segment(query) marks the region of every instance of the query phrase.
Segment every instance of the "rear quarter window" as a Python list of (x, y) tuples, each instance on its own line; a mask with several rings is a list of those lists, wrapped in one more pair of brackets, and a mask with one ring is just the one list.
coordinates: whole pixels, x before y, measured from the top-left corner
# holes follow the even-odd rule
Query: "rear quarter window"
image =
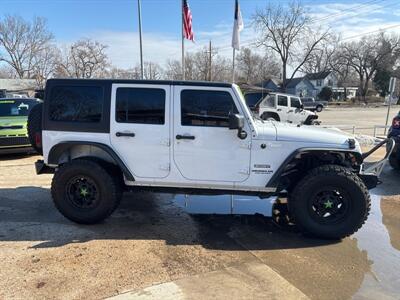
[(103, 104), (104, 92), (102, 86), (54, 86), (51, 90), (49, 100), (49, 117), (51, 121), (71, 122), (94, 123), (100, 122), (102, 118)]

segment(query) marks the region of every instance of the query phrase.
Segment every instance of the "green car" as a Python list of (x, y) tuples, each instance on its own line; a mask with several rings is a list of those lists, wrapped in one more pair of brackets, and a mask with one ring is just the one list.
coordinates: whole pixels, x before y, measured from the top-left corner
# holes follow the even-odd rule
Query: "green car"
[(10, 99), (2, 98), (4, 99), (0, 99), (0, 154), (8, 153), (27, 152), (32, 151), (27, 132), (27, 121), (29, 112), (36, 104), (40, 103), (41, 100), (24, 98)]

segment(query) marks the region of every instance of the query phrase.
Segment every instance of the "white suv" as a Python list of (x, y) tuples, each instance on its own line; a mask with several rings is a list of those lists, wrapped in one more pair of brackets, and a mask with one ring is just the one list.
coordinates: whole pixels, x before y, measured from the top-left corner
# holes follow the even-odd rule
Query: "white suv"
[[(376, 186), (381, 169), (387, 158), (368, 169), (363, 161), (368, 154), (362, 154), (359, 144), (353, 137), (334, 130), (264, 121), (253, 117), (246, 105), (240, 89), (232, 84), (202, 82), (52, 79), (47, 82), (41, 113), (31, 113), (28, 124), (32, 129), (41, 127), (40, 131), (29, 130), (37, 148), (42, 150), (44, 159), (36, 162), (37, 173), (54, 173), (51, 190), (54, 203), (61, 213), (72, 221), (86, 224), (99, 222), (109, 216), (116, 208), (125, 190), (148, 190), (162, 192), (201, 195), (186, 201), (184, 207), (191, 207), (192, 213), (251, 214), (271, 215), (268, 204), (276, 202), (279, 197), (287, 198), (291, 218), (301, 228), (320, 237), (341, 238), (351, 234), (360, 228), (368, 216), (370, 205), (368, 189)], [(211, 196), (226, 194), (236, 195), (226, 199)]]
[(259, 116), (264, 120), (272, 120), (291, 123), (296, 124), (301, 124), (310, 125), (319, 124), (318, 120), (317, 122), (318, 117), (315, 113), (304, 109), (303, 105), (299, 97), (293, 95), (278, 93), (271, 93), (263, 98), (257, 105)]

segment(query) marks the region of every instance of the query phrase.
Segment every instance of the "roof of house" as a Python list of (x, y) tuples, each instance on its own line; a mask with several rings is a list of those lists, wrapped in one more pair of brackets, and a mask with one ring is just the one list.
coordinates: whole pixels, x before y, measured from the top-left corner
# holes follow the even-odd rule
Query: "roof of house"
[(305, 76), (306, 78), (310, 80), (314, 80), (325, 79), (327, 76), (331, 74), (331, 71), (327, 70), (328, 71), (323, 71), (315, 73), (310, 73)]
[(293, 78), (287, 83), (286, 88), (295, 88), (299, 83), (305, 79), (304, 77), (301, 77), (297, 78)]
[(27, 90), (34, 90), (36, 87), (36, 81), (33, 79), (0, 79), (0, 90), (14, 91)]

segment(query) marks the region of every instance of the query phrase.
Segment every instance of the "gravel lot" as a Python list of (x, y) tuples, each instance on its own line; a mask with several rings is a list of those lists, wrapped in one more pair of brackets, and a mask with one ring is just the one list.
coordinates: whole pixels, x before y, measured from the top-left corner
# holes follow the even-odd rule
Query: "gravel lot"
[[(0, 299), (21, 298), (48, 299), (60, 298), (75, 299), (95, 299), (116, 296), (120, 299), (153, 297), (167, 299), (208, 299), (229, 297), (247, 299), (262, 298), (307, 299), (399, 299), (400, 289), (400, 200), (400, 174), (387, 167), (384, 172), (382, 185), (372, 191), (373, 197), (372, 211), (367, 223), (357, 234), (340, 242), (312, 239), (297, 232), (292, 228), (279, 228), (267, 219), (211, 216), (196, 218), (190, 216), (174, 205), (174, 195), (165, 195), (145, 193), (127, 194), (117, 212), (102, 224), (90, 226), (82, 226), (69, 222), (58, 213), (52, 204), (49, 190), (51, 175), (35, 176), (33, 165), (38, 156), (6, 156), (0, 158), (0, 262)], [(329, 109), (321, 114), (322, 122), (335, 121), (342, 125), (345, 117), (356, 113), (358, 122), (378, 122), (384, 114), (384, 108), (374, 109)]]
[[(387, 112), (387, 107), (383, 106), (377, 107), (371, 107), (367, 108), (357, 107), (346, 108), (330, 106), (322, 111), (323, 112), (319, 113), (318, 112), (319, 118), (322, 121), (322, 125), (338, 125), (348, 127), (354, 126), (359, 127), (372, 127), (376, 125), (385, 125)], [(396, 105), (391, 107), (389, 116), (389, 120), (388, 125), (390, 125), (392, 118), (400, 111), (400, 106)], [(373, 129), (356, 129), (356, 133), (360, 133), (364, 134), (373, 135)], [(377, 135), (383, 136), (384, 129), (377, 129)], [(349, 129), (350, 133), (352, 131)]]

